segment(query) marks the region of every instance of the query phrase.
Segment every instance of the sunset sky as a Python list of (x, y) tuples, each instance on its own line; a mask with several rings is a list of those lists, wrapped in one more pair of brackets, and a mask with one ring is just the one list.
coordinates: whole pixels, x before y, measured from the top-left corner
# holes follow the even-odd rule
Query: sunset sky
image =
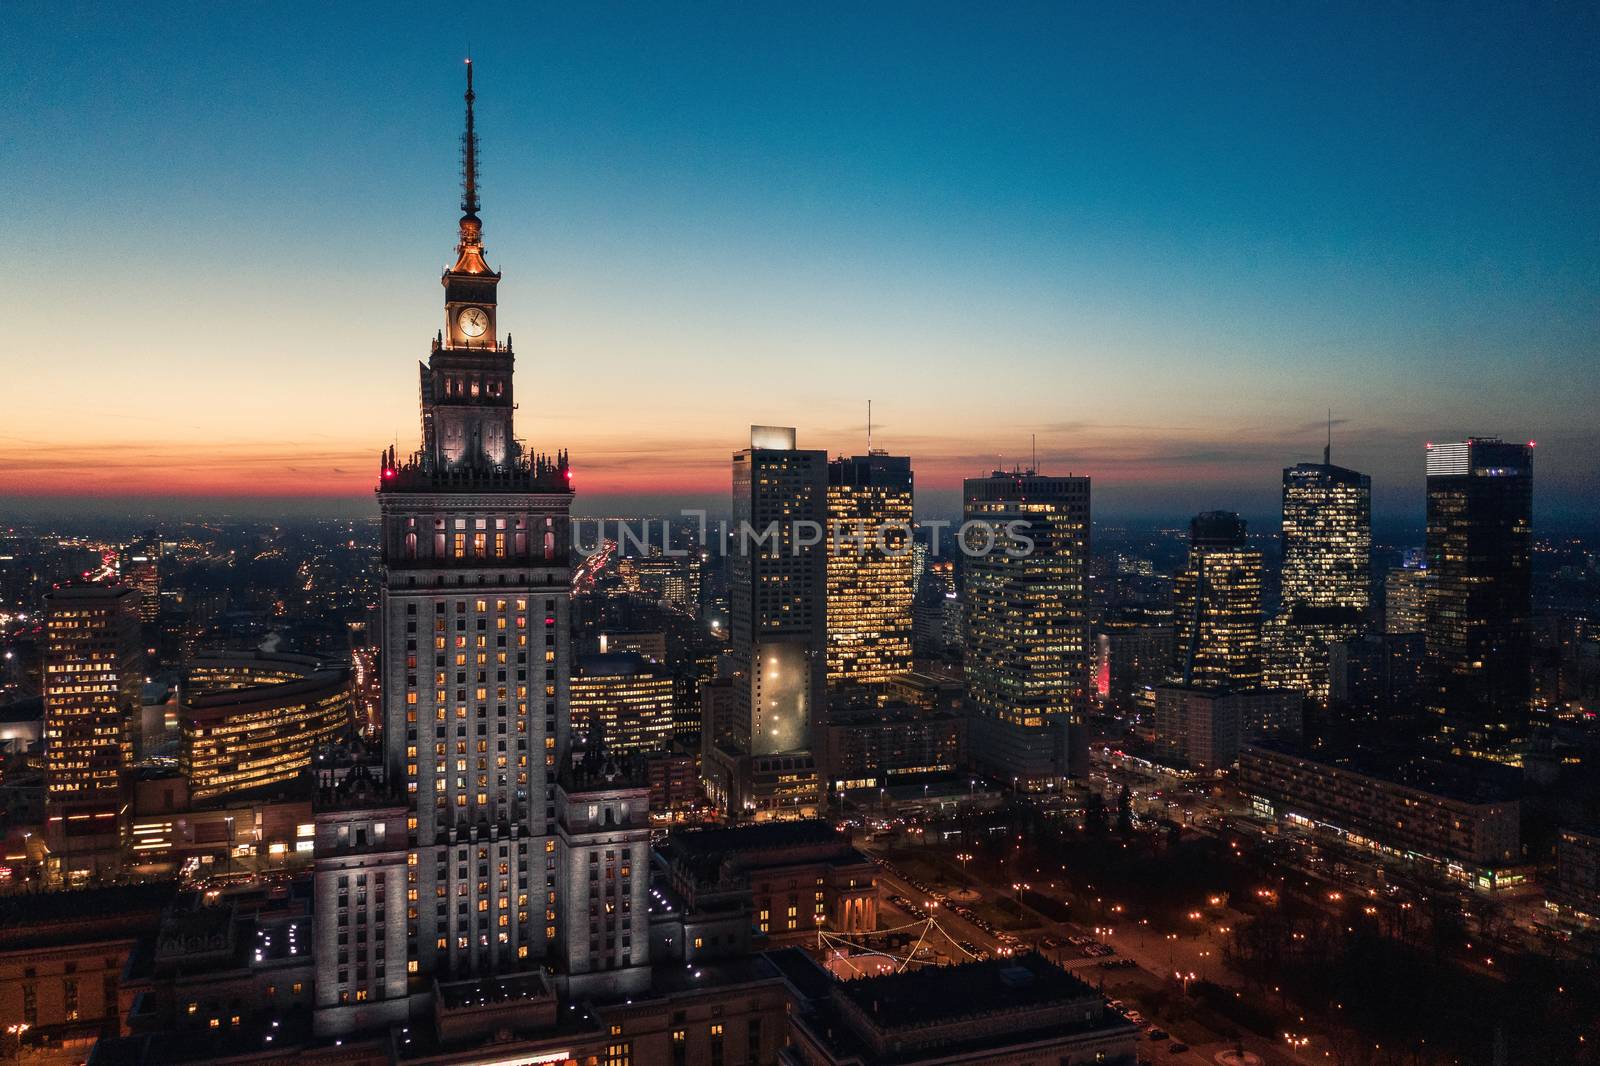
[(1600, 518), (1600, 14), (1595, 5), (759, 5), (190, 5), (70, 5), (18, 0), (0, 11), (0, 316), (0, 507), (133, 497), (178, 513), (214, 497), (313, 497), (352, 514), (370, 505), (379, 449), (418, 442), (416, 364), (442, 320), (441, 270), (454, 244), (463, 57), (470, 48), (478, 78), (485, 244), (502, 280), (499, 322), (517, 341), (518, 432), (536, 449), (570, 448), (585, 513), (726, 501), (729, 459), (755, 422), (798, 426), (802, 446), (861, 452), (871, 398), (875, 444), (912, 457), (925, 507), (948, 507), (961, 477), (1027, 459), (1033, 434), (1044, 471), (1094, 476), (1097, 514), (1180, 517), (1211, 506), (1273, 514), (1281, 466), (1317, 457), (1332, 406), (1336, 460), (1373, 474), (1379, 514), (1421, 520), (1423, 443), (1476, 433), (1534, 440), (1539, 516)]

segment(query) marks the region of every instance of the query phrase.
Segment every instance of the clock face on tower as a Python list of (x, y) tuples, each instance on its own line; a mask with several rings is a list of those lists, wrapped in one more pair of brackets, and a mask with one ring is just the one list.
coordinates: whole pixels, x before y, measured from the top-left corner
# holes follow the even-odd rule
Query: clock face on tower
[(476, 338), (482, 336), (487, 330), (489, 321), (487, 313), (482, 308), (469, 306), (461, 310), (458, 315), (457, 322), (458, 327), (463, 334), (470, 338)]

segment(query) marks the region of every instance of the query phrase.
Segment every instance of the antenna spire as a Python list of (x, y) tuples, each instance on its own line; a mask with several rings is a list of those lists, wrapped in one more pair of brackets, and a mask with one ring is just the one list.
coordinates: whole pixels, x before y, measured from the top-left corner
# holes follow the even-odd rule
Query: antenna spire
[(1331, 427), (1332, 423), (1331, 416), (1331, 406), (1328, 410), (1327, 425), (1327, 440), (1324, 451), (1324, 466), (1331, 465)]
[(867, 453), (870, 457), (872, 453), (872, 401), (868, 398), (867, 405), (867, 421), (866, 425), (867, 445)]
[(477, 139), (475, 131), (474, 114), (475, 93), (473, 87), (472, 61), (469, 56), (465, 61), (467, 86), (464, 98), (466, 106), (465, 129), (462, 139), (462, 173), (463, 193), (461, 206), (465, 216), (475, 217), (480, 207), (477, 189)]
[(478, 142), (475, 128), (473, 74), (472, 61), (469, 56), (466, 60), (465, 127), (461, 142), (462, 178), (462, 216), (459, 224), (458, 259), (452, 270), (457, 273), (486, 274), (491, 273), (483, 256), (480, 220), (477, 213), (480, 207), (478, 192), (477, 159)]
[(1036, 475), (1038, 474), (1037, 453), (1037, 434), (1031, 434), (1032, 452), (1032, 472)]

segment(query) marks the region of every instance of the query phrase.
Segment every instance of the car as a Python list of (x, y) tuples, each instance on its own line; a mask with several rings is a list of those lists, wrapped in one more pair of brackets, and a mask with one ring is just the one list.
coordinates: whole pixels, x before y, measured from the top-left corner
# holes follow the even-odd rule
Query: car
[(1166, 1031), (1159, 1028), (1152, 1028), (1149, 1033), (1149, 1039), (1153, 1041), (1169, 1040), (1170, 1034)]
[(1176, 1054), (1186, 1052), (1190, 1049), (1187, 1044), (1181, 1042), (1175, 1041), (1168, 1048), (1169, 1052)]

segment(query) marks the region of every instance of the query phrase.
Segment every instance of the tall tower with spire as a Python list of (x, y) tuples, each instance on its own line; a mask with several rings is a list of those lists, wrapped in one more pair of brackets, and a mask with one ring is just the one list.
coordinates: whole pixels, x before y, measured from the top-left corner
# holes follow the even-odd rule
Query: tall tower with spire
[[(391, 780), (404, 780), (407, 805), (406, 967), (417, 981), (472, 978), (540, 967), (557, 932), (556, 771), (567, 745), (569, 652), (569, 513), (573, 494), (565, 454), (532, 454), (513, 433), (513, 354), (510, 337), (497, 330), (497, 274), (484, 261), (472, 73), (469, 60), (462, 156), (462, 198), (455, 263), (443, 275), (445, 321), (420, 369), (421, 445), (407, 457), (391, 448), (382, 453), (377, 490), (382, 522), (382, 651), (385, 764)], [(369, 961), (355, 957), (365, 946), (352, 946), (350, 1000), (368, 1002), (385, 994), (382, 982), (361, 982)]]
[(435, 472), (470, 473), (505, 467), (514, 455), (512, 373), (514, 358), (509, 336), (501, 344), (497, 326), (497, 290), (500, 274), (491, 270), (485, 261), (479, 208), (477, 161), (478, 153), (471, 63), (468, 59), (465, 127), (462, 139), (462, 195), (456, 261), (441, 277), (445, 293), (445, 321), (421, 378), (423, 459)]

